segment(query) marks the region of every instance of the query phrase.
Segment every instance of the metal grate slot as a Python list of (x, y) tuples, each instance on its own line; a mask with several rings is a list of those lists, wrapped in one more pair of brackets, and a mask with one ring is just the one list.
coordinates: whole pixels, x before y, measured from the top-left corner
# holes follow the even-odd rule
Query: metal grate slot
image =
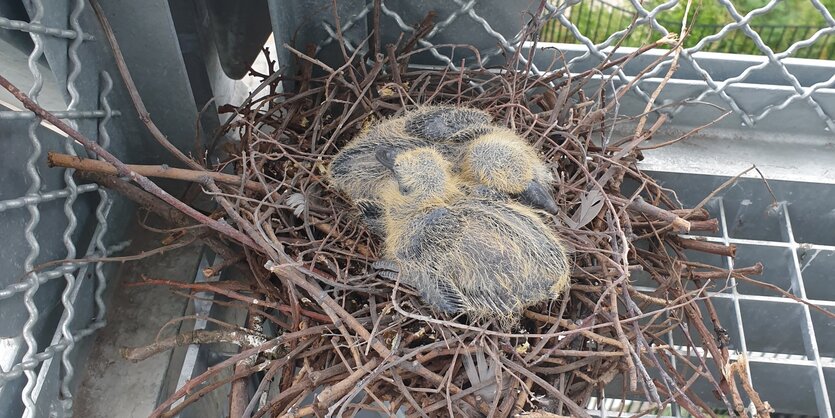
[[(835, 248), (827, 244), (826, 234), (819, 233), (815, 228), (825, 228), (830, 219), (823, 215), (832, 208), (832, 201), (826, 200), (835, 186), (792, 182), (770, 182), (777, 201), (759, 179), (740, 179), (737, 183), (721, 193), (706, 206), (712, 215), (719, 217), (720, 233), (700, 234), (701, 238), (711, 242), (737, 245), (737, 256), (733, 258), (692, 253), (692, 260), (727, 268), (740, 268), (763, 262), (764, 274), (752, 278), (775, 286), (831, 312), (835, 312), (835, 292), (831, 285), (831, 273), (835, 264)], [(767, 399), (778, 412), (832, 417), (831, 399), (835, 394), (831, 385), (835, 374), (835, 321), (817, 310), (772, 290), (731, 278), (724, 284), (717, 281), (711, 292), (721, 322), (729, 331), (734, 355), (746, 354), (750, 362), (750, 374), (763, 399)], [(655, 173), (668, 187), (680, 191), (678, 196), (686, 206), (695, 204), (723, 181), (720, 177), (667, 173)], [(681, 341), (682, 333), (672, 332), (672, 341)], [(798, 242), (798, 236), (817, 241), (813, 243)], [(636, 285), (648, 283), (637, 274)], [(693, 390), (711, 390), (707, 385), (697, 386)], [(816, 205), (806, 204), (807, 199), (816, 199)], [(817, 227), (812, 227), (817, 217)]]
[(807, 294), (812, 299), (835, 300), (835, 287), (832, 282), (832, 272), (835, 272), (835, 251), (820, 248), (802, 247), (797, 249), (798, 258), (803, 276)]
[[(777, 286), (782, 289), (790, 289), (791, 285), (790, 272), (791, 249), (783, 247), (745, 244), (736, 244), (736, 256), (734, 262), (736, 268), (752, 266), (759, 262), (763, 264), (763, 273), (753, 278)], [(737, 281), (736, 289), (739, 294), (746, 295), (775, 296), (775, 291), (743, 281)]]

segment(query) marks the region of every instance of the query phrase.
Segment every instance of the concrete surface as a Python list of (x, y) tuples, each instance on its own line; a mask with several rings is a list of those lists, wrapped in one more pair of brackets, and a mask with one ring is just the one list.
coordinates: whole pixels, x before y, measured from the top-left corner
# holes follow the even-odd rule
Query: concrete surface
[[(187, 300), (164, 287), (152, 286), (126, 287), (125, 284), (139, 280), (143, 274), (149, 277), (186, 282), (192, 282), (202, 253), (202, 246), (194, 244), (143, 260), (125, 263), (109, 285), (114, 293), (108, 305), (107, 325), (97, 333), (75, 401), (74, 416), (89, 418), (136, 417), (147, 417), (157, 404), (171, 357), (171, 351), (162, 353), (136, 364), (124, 360), (119, 353), (120, 347), (146, 345), (153, 341), (161, 327), (172, 319), (182, 316), (186, 309)], [(160, 236), (137, 228), (134, 244), (125, 254), (132, 254), (158, 247)], [(179, 330), (179, 325), (168, 328), (165, 337)]]

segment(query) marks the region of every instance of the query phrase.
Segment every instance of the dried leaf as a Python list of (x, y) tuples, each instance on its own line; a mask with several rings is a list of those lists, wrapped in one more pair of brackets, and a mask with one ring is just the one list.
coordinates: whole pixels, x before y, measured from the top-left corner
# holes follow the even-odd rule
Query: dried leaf
[(585, 194), (581, 200), (579, 208), (577, 209), (572, 217), (573, 228), (580, 228), (591, 222), (600, 212), (603, 207), (604, 201), (603, 193), (597, 189), (593, 189)]
[(286, 204), (293, 209), (294, 216), (300, 216), (305, 211), (306, 207), (306, 200), (303, 194), (299, 193), (295, 193), (286, 198)]
[(378, 89), (378, 94), (382, 97), (392, 97), (395, 95), (395, 91), (390, 87), (386, 86)]

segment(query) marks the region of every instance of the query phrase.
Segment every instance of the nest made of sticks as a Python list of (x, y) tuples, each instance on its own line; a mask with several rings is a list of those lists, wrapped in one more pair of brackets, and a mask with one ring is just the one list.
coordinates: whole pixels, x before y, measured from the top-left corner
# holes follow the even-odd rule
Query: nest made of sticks
[[(234, 110), (237, 114), (226, 127), (242, 140), (227, 164), (234, 165), (234, 171), (274, 192), (268, 196), (227, 194), (235, 223), (267, 248), (264, 255), (249, 255), (253, 267), (272, 260), (275, 277), (262, 273), (253, 290), (267, 300), (291, 307), (281, 324), (286, 352), (300, 352), (275, 373), (284, 372), (280, 393), (261, 410), (275, 414), (342, 413), (363, 408), (392, 413), (402, 406), (408, 415), (482, 414), (504, 416), (535, 409), (581, 417), (589, 400), (618, 375), (624, 377), (625, 390), (650, 401), (660, 413), (673, 400), (693, 415), (710, 415), (708, 404), (689, 388), (693, 374), (710, 379), (730, 410), (740, 411), (731, 373), (711, 376), (704, 359), (697, 363), (668, 346), (664, 334), (677, 328), (692, 346), (700, 345), (721, 370), (730, 370), (726, 335), (702, 289), (707, 278), (728, 276), (729, 271), (703, 271), (688, 264), (684, 248), (727, 254), (730, 248), (677, 237), (678, 232), (718, 228), (702, 208), (679, 208), (659, 184), (636, 168), (642, 145), (665, 122), (662, 116), (646, 129), (639, 125), (631, 136), (611, 136), (617, 123), (601, 89), (584, 89), (594, 74), (603, 73), (616, 62), (606, 60), (593, 70), (570, 77), (565, 69), (553, 68), (538, 76), (523, 64), (534, 58), (509, 52), (505, 68), (411, 69), (409, 57), (422, 51), (389, 47), (386, 56), (346, 55), (342, 68), (331, 68), (314, 57), (294, 51), (302, 65), (296, 90), (278, 94), (276, 77), (269, 93)], [(556, 230), (573, 250), (572, 289), (561, 298), (525, 311), (522, 323), (510, 334), (491, 322), (469, 323), (467, 318), (438, 316), (411, 292), (375, 275), (368, 265), (380, 255), (379, 243), (366, 232), (349, 203), (326, 182), (324, 173), (331, 156), (368, 125), (426, 103), (476, 107), (490, 113), (496, 121), (517, 131), (535, 146), (560, 177), (555, 193), (563, 213)], [(629, 277), (639, 270), (658, 283), (657, 292), (636, 292)], [(492, 373), (489, 380), (468, 374), (467, 365), (474, 354)], [(480, 389), (498, 384), (503, 395), (483, 400)], [(324, 386), (311, 405), (301, 406), (298, 402)], [(624, 180), (639, 185), (630, 195), (622, 194)], [(314, 335), (303, 331), (331, 323), (337, 324)], [(705, 329), (701, 319), (706, 311), (714, 330)], [(672, 358), (684, 365), (673, 369)], [(615, 95), (630, 91), (625, 85)]]
[[(734, 248), (678, 236), (685, 231), (717, 231), (718, 224), (703, 207), (682, 208), (668, 191), (638, 168), (644, 145), (667, 120), (652, 107), (632, 118), (617, 118), (612, 109), (633, 83), (606, 92), (614, 70), (654, 47), (670, 46), (669, 50), (642, 71), (642, 75), (672, 56), (668, 80), (676, 64), (681, 45), (668, 37), (615, 59), (613, 53), (589, 71), (571, 74), (557, 51), (551, 68), (531, 69), (536, 47), (505, 52), (504, 67), (416, 68), (409, 60), (426, 49), (415, 49), (415, 40), (428, 30), (417, 30), (415, 37), (380, 50), (363, 43), (350, 55), (343, 46), (344, 64), (336, 68), (288, 46), (299, 60), (299, 74), (262, 73), (263, 83), (245, 104), (220, 108), (231, 117), (218, 135), (236, 139), (217, 149), (228, 155), (212, 165), (179, 156), (191, 168), (179, 174), (125, 165), (16, 92), (25, 105), (104, 158), (115, 172), (136, 182), (144, 191), (116, 177), (91, 174), (98, 161), (70, 161), (51, 154), (50, 163), (77, 168), (78, 174), (122, 193), (179, 226), (201, 224), (209, 228), (183, 230), (208, 244), (224, 260), (204, 271), (208, 277), (243, 262), (251, 276), (245, 280), (190, 284), (148, 279), (144, 282), (212, 293), (249, 312), (246, 327), (181, 334), (122, 352), (134, 362), (181, 344), (229, 342), (242, 347), (240, 352), (188, 382), (158, 407), (153, 416), (173, 416), (210, 391), (229, 387), (231, 416), (269, 416), (342, 415), (364, 409), (393, 415), (400, 408), (409, 416), (550, 414), (588, 416), (585, 407), (618, 377), (624, 398), (646, 399), (644, 414), (661, 414), (674, 402), (694, 416), (716, 416), (711, 406), (719, 401), (730, 414), (744, 415), (748, 401), (761, 417), (770, 412), (748, 380), (745, 360), (730, 361), (729, 338), (705, 292), (718, 279), (759, 273), (761, 265), (729, 271), (688, 261), (685, 249), (732, 256)], [(326, 182), (325, 169), (334, 153), (370, 124), (424, 103), (477, 107), (530, 141), (559, 177), (554, 193), (562, 212), (554, 221), (556, 231), (572, 250), (572, 287), (558, 299), (526, 309), (518, 326), (509, 332), (489, 320), (476, 321), (434, 313), (410, 289), (377, 276), (370, 266), (380, 256), (380, 242), (366, 231), (350, 204)], [(208, 217), (157, 189), (144, 175), (170, 176), (199, 182), (221, 207)], [(244, 377), (257, 375), (261, 384), (248, 397)], [(715, 401), (692, 389), (696, 381), (707, 382)], [(521, 37), (534, 40), (540, 22), (534, 18)], [(633, 282), (640, 275), (657, 289), (638, 291)], [(667, 333), (678, 332), (677, 348), (667, 343)], [(434, 47), (461, 48), (480, 53), (464, 44)], [(112, 48), (119, 49), (108, 31)]]

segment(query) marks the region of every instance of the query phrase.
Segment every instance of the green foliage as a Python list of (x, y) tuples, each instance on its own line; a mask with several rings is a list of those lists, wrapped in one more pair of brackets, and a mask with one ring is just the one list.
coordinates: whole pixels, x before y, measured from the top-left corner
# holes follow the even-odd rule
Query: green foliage
[[(798, 41), (810, 38), (819, 30), (827, 25), (823, 16), (809, 0), (789, 0), (778, 3), (771, 11), (756, 14), (749, 22), (752, 28), (773, 51), (782, 52)], [(603, 42), (616, 32), (628, 27), (636, 16), (629, 6), (621, 7), (616, 0), (584, 0), (569, 9), (569, 20), (576, 25), (581, 32), (596, 44)], [(722, 27), (735, 21), (731, 13), (718, 0), (693, 0), (686, 22), (691, 31), (685, 41), (685, 47), (692, 47), (704, 38), (720, 31)], [(707, 51), (754, 54), (761, 54), (753, 40), (741, 30), (735, 29), (722, 39), (705, 45), (703, 49)], [(797, 57), (831, 59), (835, 58), (835, 36), (830, 34), (820, 38), (811, 46), (798, 50), (793, 56)], [(681, 33), (686, 1), (682, 0), (672, 8), (659, 12), (656, 16), (660, 24), (670, 32)], [(661, 33), (643, 25), (633, 29), (623, 42), (623, 46), (639, 46), (660, 37)], [(542, 40), (553, 42), (577, 42), (567, 29), (554, 20), (545, 24)], [(733, 0), (737, 13), (743, 16), (767, 4), (768, 0)], [(645, 0), (644, 5), (649, 11), (663, 4), (665, 0)], [(835, 10), (835, 0), (820, 0), (829, 11)]]

